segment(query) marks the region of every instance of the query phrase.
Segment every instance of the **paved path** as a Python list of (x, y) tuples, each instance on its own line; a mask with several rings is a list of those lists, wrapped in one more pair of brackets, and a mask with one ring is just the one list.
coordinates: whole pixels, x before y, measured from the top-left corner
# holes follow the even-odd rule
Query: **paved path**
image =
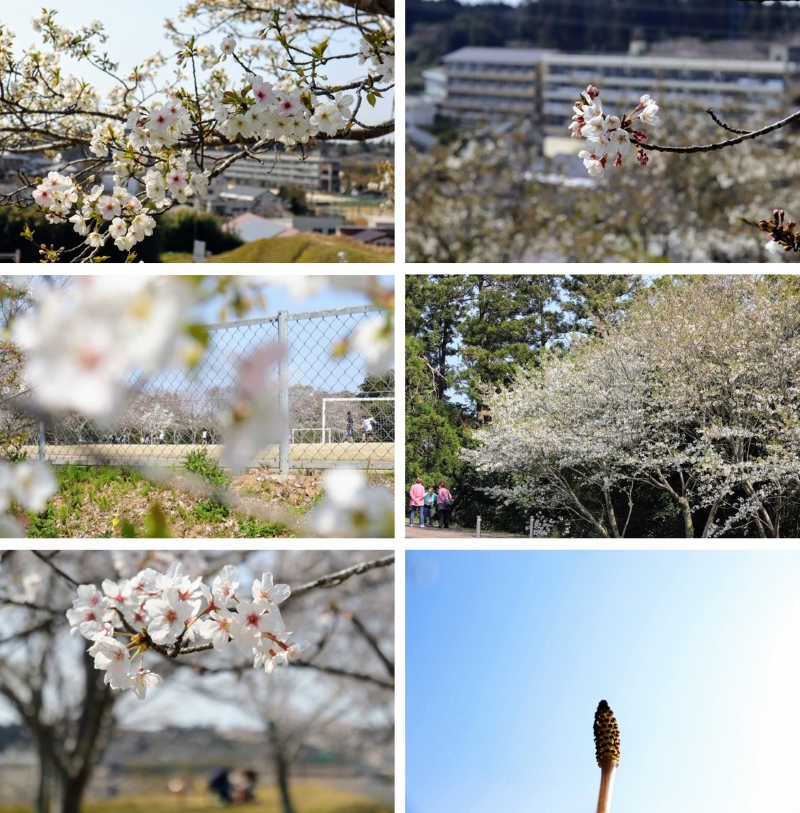
[[(476, 529), (466, 529), (453, 527), (445, 529), (427, 526), (423, 528), (416, 524), (412, 526), (405, 525), (405, 538), (423, 538), (432, 541), (443, 538), (451, 539), (455, 537), (466, 538), (477, 538)], [(490, 533), (482, 531), (481, 538), (511, 538), (509, 534)]]

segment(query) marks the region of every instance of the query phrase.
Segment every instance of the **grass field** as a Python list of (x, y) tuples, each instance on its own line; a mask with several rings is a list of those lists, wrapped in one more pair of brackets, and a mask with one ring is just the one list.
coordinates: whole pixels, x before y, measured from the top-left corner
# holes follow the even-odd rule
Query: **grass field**
[[(87, 802), (82, 809), (84, 813), (162, 813), (172, 811), (190, 811), (194, 813), (219, 813), (220, 809), (207, 792), (192, 792), (183, 794), (162, 793)], [(376, 802), (358, 794), (310, 782), (297, 782), (292, 784), (293, 798), (297, 813), (392, 813), (395, 807)], [(258, 788), (255, 801), (244, 805), (229, 806), (229, 810), (245, 813), (282, 813), (277, 789), (273, 787)], [(30, 813), (30, 805), (0, 806), (0, 813)]]
[[(89, 463), (95, 461), (120, 465), (154, 464), (160, 461), (171, 463), (182, 463), (190, 453), (205, 450), (211, 457), (218, 458), (223, 447), (214, 445), (136, 444), (76, 444), (72, 445), (47, 445), (46, 458), (49, 463)], [(290, 444), (289, 451), (290, 464), (305, 464), (313, 462), (362, 462), (368, 467), (377, 463), (394, 463), (395, 443), (346, 443), (304, 444)], [(277, 467), (279, 458), (279, 446), (273, 445), (258, 452), (254, 459), (255, 463)], [(38, 447), (30, 446), (25, 449), (28, 459), (37, 459)]]
[[(346, 251), (348, 263), (391, 263), (394, 259), (394, 249), (390, 247), (374, 247), (365, 245), (344, 237), (304, 233), (288, 237), (278, 237), (259, 240), (245, 244), (234, 250), (207, 258), (206, 263), (339, 263), (339, 251)], [(192, 255), (184, 253), (167, 253), (160, 256), (162, 262), (192, 262)]]
[[(323, 472), (319, 470), (304, 473), (296, 472), (285, 476), (266, 469), (257, 469), (232, 477), (220, 469), (210, 456), (207, 463), (189, 470), (176, 466), (174, 470), (164, 468), (165, 482), (152, 482), (135, 469), (116, 466), (82, 466), (69, 464), (54, 467), (59, 489), (41, 514), (23, 514), (28, 538), (111, 538), (128, 537), (217, 538), (266, 538), (299, 536), (305, 514), (323, 497)], [(393, 489), (393, 472), (371, 472), (367, 476), (370, 483)], [(209, 489), (212, 483), (225, 492), (225, 505)], [(205, 490), (197, 491), (198, 482), (205, 483)]]

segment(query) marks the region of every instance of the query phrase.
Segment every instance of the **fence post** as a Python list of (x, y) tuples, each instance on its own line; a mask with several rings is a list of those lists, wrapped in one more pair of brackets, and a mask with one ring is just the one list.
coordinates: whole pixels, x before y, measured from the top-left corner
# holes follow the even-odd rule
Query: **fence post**
[(288, 425), (289, 404), (288, 381), (288, 356), (289, 352), (288, 341), (288, 332), (287, 311), (278, 311), (278, 334), (279, 342), (284, 351), (279, 364), (279, 412), (287, 419), (287, 430), (281, 438), (279, 450), (279, 466), (281, 475), (289, 475), (289, 448)]
[(533, 530), (534, 518), (532, 515), (529, 519), (529, 538), (533, 538)]
[(45, 461), (45, 425), (44, 421), (40, 421), (39, 424), (38, 449), (38, 456), (40, 461)]
[(476, 534), (477, 538), (481, 538), (481, 517), (477, 516)]

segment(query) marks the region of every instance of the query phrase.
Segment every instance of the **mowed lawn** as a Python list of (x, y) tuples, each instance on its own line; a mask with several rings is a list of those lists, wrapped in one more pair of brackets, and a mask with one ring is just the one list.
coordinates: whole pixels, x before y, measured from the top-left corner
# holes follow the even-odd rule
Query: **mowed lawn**
[[(179, 794), (165, 793), (136, 796), (122, 796), (107, 800), (86, 802), (82, 809), (83, 813), (161, 813), (165, 811), (190, 811), (194, 813), (219, 813), (220, 807), (207, 791)], [(297, 782), (292, 784), (292, 797), (297, 813), (392, 813), (394, 806), (373, 801), (361, 795), (311, 782)], [(230, 805), (227, 809), (244, 813), (282, 813), (278, 790), (274, 787), (258, 787), (254, 802), (240, 805)], [(0, 813), (30, 813), (30, 805), (0, 806)]]

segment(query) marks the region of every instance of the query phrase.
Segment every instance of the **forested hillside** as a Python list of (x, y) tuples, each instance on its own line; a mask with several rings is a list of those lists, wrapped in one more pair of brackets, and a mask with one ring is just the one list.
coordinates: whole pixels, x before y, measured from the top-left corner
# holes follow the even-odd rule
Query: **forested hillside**
[(764, 4), (726, 0), (706, 0), (702, 3), (683, 0), (540, 0), (515, 6), (499, 3), (463, 5), (455, 0), (409, 0), (406, 6), (407, 58), (412, 90), (419, 85), (419, 71), (438, 62), (440, 56), (465, 46), (495, 46), (548, 47), (576, 53), (607, 53), (627, 51), (632, 39), (643, 38), (650, 43), (669, 38), (690, 36), (705, 39), (784, 38), (800, 23), (800, 7), (783, 3)]

